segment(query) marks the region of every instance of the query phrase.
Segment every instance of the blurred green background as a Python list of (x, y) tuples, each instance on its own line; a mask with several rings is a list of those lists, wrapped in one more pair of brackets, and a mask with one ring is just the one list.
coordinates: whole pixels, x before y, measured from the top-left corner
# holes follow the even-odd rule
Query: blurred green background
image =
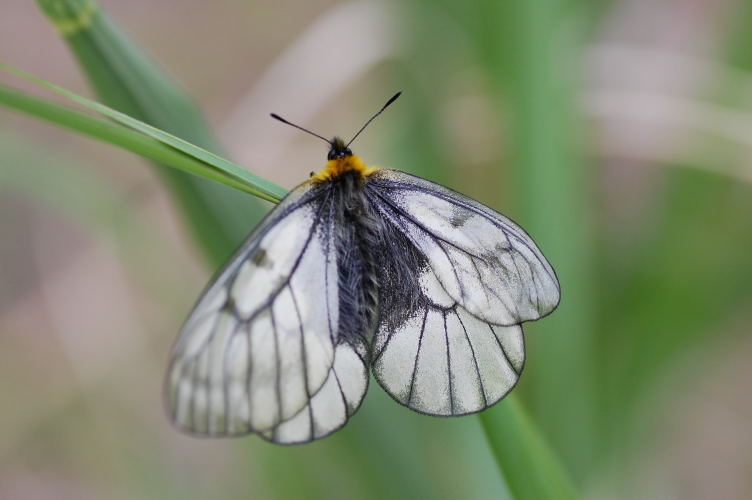
[[(106, 19), (85, 0), (5, 0), (0, 18), (0, 59), (82, 94), (91, 96), (229, 157), (256, 173), (289, 189), (324, 165), (324, 145), (268, 118), (272, 111), (325, 135), (349, 135), (397, 89), (405, 93), (353, 146), (368, 163), (407, 170), (453, 187), (516, 219), (532, 234), (560, 275), (563, 297), (558, 312), (527, 327), (527, 364), (516, 394), (585, 498), (743, 499), (752, 497), (752, 414), (749, 324), (752, 310), (752, 3), (736, 0), (586, 0), (342, 2), (151, 0), (101, 1)], [(154, 168), (134, 155), (0, 108), (0, 475), (0, 499), (213, 498), (508, 498), (510, 493), (477, 418), (439, 419), (418, 415), (394, 403), (374, 383), (361, 410), (342, 431), (318, 443), (280, 448), (255, 438), (217, 440), (189, 438), (171, 429), (162, 411), (161, 384), (169, 349), (183, 320), (209, 276), (270, 205), (224, 187)], [(203, 110), (214, 135), (161, 71), (172, 76)], [(1, 82), (41, 94), (27, 83), (4, 74)], [(504, 401), (484, 414), (486, 421), (504, 417)], [(58, 23), (63, 38), (39, 7)]]

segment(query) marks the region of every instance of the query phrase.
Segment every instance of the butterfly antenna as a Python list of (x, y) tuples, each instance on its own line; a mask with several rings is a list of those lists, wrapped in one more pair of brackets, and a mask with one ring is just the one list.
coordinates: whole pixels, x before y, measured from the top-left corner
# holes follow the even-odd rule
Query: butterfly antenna
[(348, 147), (373, 120), (377, 117), (391, 104), (401, 95), (401, 91), (400, 91), (390, 98), (378, 112), (372, 116), (346, 145), (345, 147)]
[(303, 131), (309, 134), (319, 138), (323, 140), (329, 144), (331, 144), (331, 141), (322, 136), (302, 127), (291, 122), (274, 113), (270, 113), (271, 117), (281, 122)]

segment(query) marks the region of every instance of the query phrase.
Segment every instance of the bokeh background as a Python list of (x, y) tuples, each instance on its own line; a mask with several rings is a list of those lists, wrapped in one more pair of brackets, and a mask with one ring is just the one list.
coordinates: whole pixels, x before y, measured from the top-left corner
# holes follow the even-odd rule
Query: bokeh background
[[(325, 145), (267, 117), (271, 110), (325, 135), (349, 135), (397, 89), (405, 95), (356, 142), (356, 151), (372, 164), (401, 168), (451, 186), (511, 216), (529, 230), (560, 274), (564, 298), (557, 313), (527, 328), (528, 361), (517, 394), (585, 498), (734, 499), (752, 498), (752, 338), (752, 185), (752, 4), (742, 0), (664, 0), (392, 1), (101, 0), (105, 14), (199, 103), (225, 153), (252, 171), (289, 189), (324, 164)], [(205, 243), (216, 224), (237, 244), (270, 204), (232, 203), (201, 223), (160, 173), (140, 157), (0, 108), (0, 499), (252, 498), (504, 498), (509, 496), (477, 418), (437, 419), (415, 414), (392, 402), (374, 383), (362, 409), (343, 430), (320, 442), (300, 447), (276, 447), (256, 438), (218, 440), (188, 438), (172, 429), (162, 411), (161, 385), (169, 349), (182, 322), (227, 246)], [(96, 96), (64, 40), (33, 1), (3, 0), (0, 18), (0, 59), (84, 95)], [(4, 73), (2, 83), (47, 95)]]

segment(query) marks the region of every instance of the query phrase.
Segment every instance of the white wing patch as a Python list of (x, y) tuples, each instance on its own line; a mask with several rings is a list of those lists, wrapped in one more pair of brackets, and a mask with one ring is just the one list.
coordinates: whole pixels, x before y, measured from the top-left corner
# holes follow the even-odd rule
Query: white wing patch
[(281, 423), (271, 430), (260, 434), (265, 439), (280, 444), (299, 444), (322, 438), (341, 428), (358, 409), (367, 390), (368, 380), (367, 366), (362, 359), (366, 352), (359, 353), (347, 344), (341, 344), (336, 347), (334, 364), (325, 383), (304, 408), (291, 418)]
[[(378, 382), (397, 401), (414, 410), (432, 415), (455, 416), (478, 412), (494, 404), (510, 391), (517, 382), (524, 363), (523, 331), (520, 325), (504, 326), (492, 325), (474, 316), (457, 303), (446, 305), (447, 292), (434, 290), (435, 295), (423, 295), (423, 307), (418, 307), (406, 321), (392, 331), (381, 325), (375, 339), (373, 371)], [(421, 277), (421, 283), (430, 283), (436, 279), (425, 276), (433, 274), (429, 269)], [(439, 303), (431, 303), (433, 296), (439, 296)], [(431, 293), (430, 287), (424, 287), (424, 294)]]
[[(211, 435), (229, 435), (268, 431), (289, 420), (310, 405), (312, 397), (322, 390), (331, 376), (335, 349), (334, 342), (338, 326), (338, 277), (332, 229), (327, 221), (322, 222), (321, 213), (326, 204), (320, 201), (299, 201), (305, 191), (297, 190), (277, 207), (251, 236), (202, 297), (183, 328), (173, 351), (167, 379), (167, 401), (175, 425), (191, 433)], [(319, 287), (317, 293), (310, 293), (311, 283)]]
[(397, 171), (383, 169), (373, 175), (382, 203), (380, 207), (382, 214), (393, 222), (425, 256), (446, 293), (473, 315), (495, 325), (511, 325), (538, 319), (552, 311), (558, 304), (560, 295), (558, 281), (552, 268), (530, 237), (518, 226), (509, 219), (485, 206), (437, 184)]

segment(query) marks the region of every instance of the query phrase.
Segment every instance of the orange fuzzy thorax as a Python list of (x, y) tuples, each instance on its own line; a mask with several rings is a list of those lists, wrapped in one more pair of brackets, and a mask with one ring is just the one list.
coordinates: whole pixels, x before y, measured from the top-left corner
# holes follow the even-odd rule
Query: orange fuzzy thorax
[(314, 183), (320, 183), (332, 180), (348, 172), (358, 172), (363, 179), (378, 171), (379, 167), (371, 167), (367, 165), (356, 155), (351, 155), (340, 158), (332, 159), (327, 162), (326, 167), (311, 177), (310, 181)]

